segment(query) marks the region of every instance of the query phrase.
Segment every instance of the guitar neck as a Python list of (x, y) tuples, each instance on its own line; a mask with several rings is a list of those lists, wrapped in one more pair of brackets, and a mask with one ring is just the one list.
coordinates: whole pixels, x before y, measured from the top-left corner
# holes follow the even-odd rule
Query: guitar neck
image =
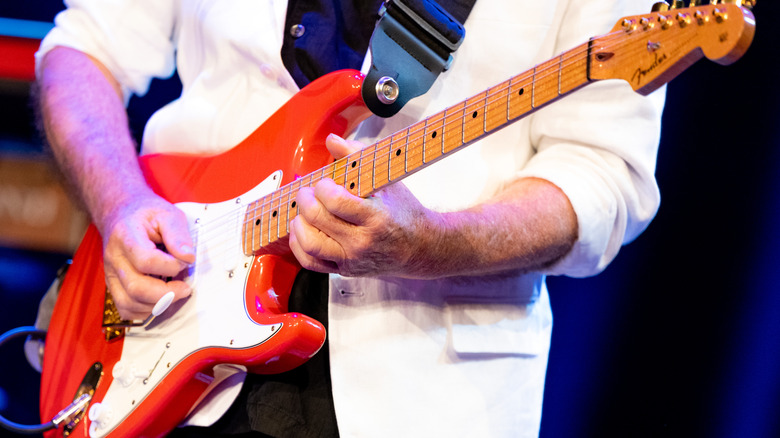
[(251, 254), (288, 235), (290, 221), (299, 213), (295, 199), (300, 187), (311, 187), (324, 178), (330, 178), (356, 196), (366, 197), (508, 125), (594, 81), (606, 79), (623, 79), (639, 94), (648, 94), (667, 82), (703, 56), (726, 66), (739, 59), (751, 44), (754, 34), (755, 20), (751, 12), (741, 5), (741, 1), (732, 0), (722, 4), (703, 5), (682, 9), (665, 10), (624, 18), (617, 23), (610, 33), (594, 38), (535, 67), (367, 147), (334, 162), (285, 186), (248, 206), (243, 227), (243, 247), (246, 254)]
[(248, 255), (288, 235), (290, 221), (299, 213), (295, 201), (298, 190), (303, 187), (311, 187), (322, 179), (329, 178), (356, 196), (367, 197), (387, 186), (401, 180), (433, 163), (563, 97), (588, 83), (589, 43), (585, 43), (529, 70), (425, 119), (409, 127), (330, 164), (285, 186), (248, 206), (244, 223), (244, 249)]

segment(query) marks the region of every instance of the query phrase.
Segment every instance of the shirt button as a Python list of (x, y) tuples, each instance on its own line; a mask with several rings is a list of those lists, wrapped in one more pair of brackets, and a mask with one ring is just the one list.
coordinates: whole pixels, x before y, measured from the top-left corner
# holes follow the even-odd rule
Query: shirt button
[(267, 64), (263, 64), (259, 67), (263, 75), (269, 79), (274, 80), (276, 79), (276, 75), (273, 68), (269, 65)]
[(295, 38), (300, 38), (305, 32), (305, 27), (301, 24), (296, 24), (292, 26), (291, 25), (290, 32), (291, 36)]

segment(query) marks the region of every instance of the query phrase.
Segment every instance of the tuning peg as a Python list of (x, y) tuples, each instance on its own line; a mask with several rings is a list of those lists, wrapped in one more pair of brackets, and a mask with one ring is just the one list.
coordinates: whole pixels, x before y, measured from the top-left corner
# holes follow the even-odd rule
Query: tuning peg
[(669, 4), (664, 1), (660, 1), (653, 4), (652, 8), (652, 12), (663, 12), (668, 10), (669, 8)]
[(702, 4), (702, 0), (690, 0), (688, 7), (694, 7), (699, 6)]
[(669, 9), (679, 9), (684, 8), (684, 5), (683, 0), (672, 0), (672, 1), (671, 5)]
[[(735, 4), (738, 6), (743, 6), (748, 8), (751, 9), (755, 6), (756, 2), (756, 0), (722, 0), (722, 3)], [(715, 0), (710, 1), (714, 4), (718, 2)]]

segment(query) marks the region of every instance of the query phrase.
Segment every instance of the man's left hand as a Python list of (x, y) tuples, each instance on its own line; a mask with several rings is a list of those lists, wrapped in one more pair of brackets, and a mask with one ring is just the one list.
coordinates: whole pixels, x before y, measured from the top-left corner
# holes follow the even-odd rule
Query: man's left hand
[[(435, 237), (442, 222), (440, 215), (422, 206), (406, 187), (397, 183), (365, 199), (354, 195), (330, 179), (323, 179), (310, 188), (301, 188), (297, 195), (299, 214), (291, 221), (290, 248), (303, 267), (314, 271), (340, 274), (346, 276), (376, 276), (380, 275), (415, 276), (422, 273), (425, 262), (424, 250)], [(363, 144), (330, 135), (325, 144), (333, 156), (338, 159), (361, 148)]]

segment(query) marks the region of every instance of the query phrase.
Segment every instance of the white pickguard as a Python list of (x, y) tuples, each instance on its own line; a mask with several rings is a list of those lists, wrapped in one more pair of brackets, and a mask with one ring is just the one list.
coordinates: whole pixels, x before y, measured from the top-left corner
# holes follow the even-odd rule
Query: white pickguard
[[(182, 203), (176, 205), (186, 214), (196, 245), (196, 261), (184, 279), (194, 289), (191, 296), (172, 305), (145, 328), (131, 328), (125, 334), (121, 360), (112, 366), (107, 366), (105, 372), (113, 374), (114, 378), (104, 398), (90, 414), (90, 436), (96, 438), (104, 436), (122, 422), (127, 416), (170, 372), (184, 357), (204, 348), (220, 347), (238, 349), (250, 347), (263, 343), (280, 330), (282, 324), (262, 325), (251, 320), (245, 309), (245, 282), (252, 263), (252, 257), (244, 255), (242, 248), (242, 232), (247, 204), (278, 189), (282, 178), (281, 171), (277, 171), (253, 189), (238, 198), (214, 204)], [(202, 374), (201, 379), (211, 379)]]

